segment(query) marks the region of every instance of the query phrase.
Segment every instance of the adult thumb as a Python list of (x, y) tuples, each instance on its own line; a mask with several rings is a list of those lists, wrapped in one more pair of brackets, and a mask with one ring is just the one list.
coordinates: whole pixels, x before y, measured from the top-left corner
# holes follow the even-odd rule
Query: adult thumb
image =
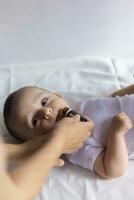
[(64, 160), (60, 159), (58, 159), (55, 164), (56, 167), (60, 167), (64, 166), (65, 163)]

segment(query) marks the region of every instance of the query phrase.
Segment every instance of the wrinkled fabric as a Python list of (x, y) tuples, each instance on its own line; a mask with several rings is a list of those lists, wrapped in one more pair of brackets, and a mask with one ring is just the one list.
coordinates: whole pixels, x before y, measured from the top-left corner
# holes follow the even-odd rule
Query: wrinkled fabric
[[(83, 167), (88, 169), (93, 172), (93, 168), (94, 162), (97, 157), (100, 153), (100, 152), (104, 150), (106, 145), (106, 139), (108, 132), (108, 127), (109, 127), (113, 117), (118, 114), (122, 112), (124, 112), (128, 115), (132, 122), (133, 124), (134, 120), (134, 94), (132, 95), (126, 95), (122, 97), (116, 96), (117, 97), (112, 97), (97, 99), (88, 99), (82, 102), (77, 108), (79, 113), (92, 119), (94, 123), (94, 129), (93, 129), (91, 137), (89, 137), (82, 147), (76, 152), (70, 156), (68, 156), (69, 159), (73, 164), (82, 166)], [(127, 147), (129, 160), (130, 159), (134, 159), (134, 127), (132, 127), (125, 135), (125, 139)]]

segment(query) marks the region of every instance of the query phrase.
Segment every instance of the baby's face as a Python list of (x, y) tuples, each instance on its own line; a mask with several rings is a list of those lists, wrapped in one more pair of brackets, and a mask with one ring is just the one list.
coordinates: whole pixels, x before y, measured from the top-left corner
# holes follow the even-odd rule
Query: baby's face
[(62, 118), (62, 111), (64, 107), (69, 107), (69, 104), (61, 97), (54, 93), (50, 93), (44, 90), (42, 90), (38, 88), (28, 88), (19, 94), (15, 103), (14, 109), (12, 109), (11, 114), (12, 121), (11, 122), (13, 125), (13, 129), (17, 132), (21, 134), (23, 134), (23, 138), (27, 140), (31, 138), (36, 135), (48, 134), (54, 127), (55, 123)]

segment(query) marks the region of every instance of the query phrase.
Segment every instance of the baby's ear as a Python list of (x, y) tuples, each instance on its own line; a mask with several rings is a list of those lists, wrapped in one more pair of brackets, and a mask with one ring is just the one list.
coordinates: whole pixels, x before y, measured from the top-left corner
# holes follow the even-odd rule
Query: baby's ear
[(61, 96), (61, 94), (53, 92), (52, 94), (53, 94), (61, 98), (63, 98), (63, 96)]

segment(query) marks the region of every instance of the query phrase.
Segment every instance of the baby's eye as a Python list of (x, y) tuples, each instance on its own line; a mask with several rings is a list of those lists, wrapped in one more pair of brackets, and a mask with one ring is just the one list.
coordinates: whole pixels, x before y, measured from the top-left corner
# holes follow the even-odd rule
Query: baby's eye
[(41, 102), (42, 106), (46, 106), (45, 105), (47, 102), (47, 98), (43, 98)]
[(32, 125), (35, 127), (38, 121), (38, 118), (37, 117), (33, 117), (32, 121)]

